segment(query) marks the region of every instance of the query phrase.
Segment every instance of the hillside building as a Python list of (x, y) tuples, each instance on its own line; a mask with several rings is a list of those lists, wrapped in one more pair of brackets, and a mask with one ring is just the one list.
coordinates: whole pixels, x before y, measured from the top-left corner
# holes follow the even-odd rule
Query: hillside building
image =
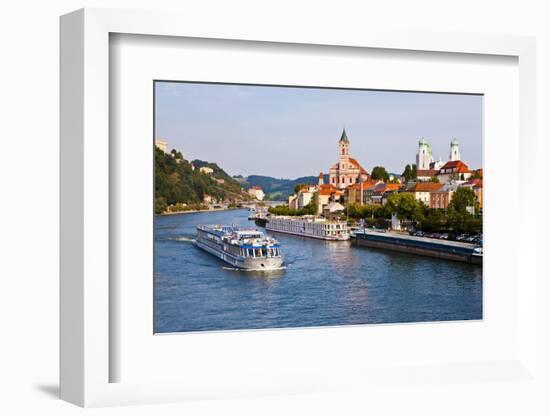
[(211, 174), (213, 173), (213, 169), (209, 167), (203, 166), (205, 167), (200, 167), (200, 169), (199, 169), (201, 173), (206, 174)]
[(168, 153), (168, 142), (162, 139), (155, 139), (155, 146), (161, 150), (165, 153)]
[(265, 194), (263, 190), (260, 186), (252, 186), (252, 187), (248, 189), (248, 193), (255, 198), (260, 201), (261, 201), (265, 198)]

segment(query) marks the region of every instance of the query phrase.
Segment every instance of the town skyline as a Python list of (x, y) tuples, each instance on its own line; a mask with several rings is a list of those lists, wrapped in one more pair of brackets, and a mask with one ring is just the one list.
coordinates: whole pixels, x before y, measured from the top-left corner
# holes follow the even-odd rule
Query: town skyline
[(188, 160), (199, 159), (216, 163), (231, 175), (259, 175), (290, 179), (327, 173), (329, 168), (336, 162), (338, 154), (338, 140), (344, 126), (350, 141), (350, 153), (370, 172), (374, 166), (383, 166), (390, 172), (400, 174), (407, 164), (414, 164), (420, 138), (424, 138), (431, 145), (434, 159), (446, 161), (449, 156), (451, 139), (458, 139), (463, 159), (471, 168), (482, 168), (482, 96), (476, 95), (280, 87), (216, 84), (157, 82), (155, 86), (155, 137), (168, 141), (168, 148), (180, 150)]

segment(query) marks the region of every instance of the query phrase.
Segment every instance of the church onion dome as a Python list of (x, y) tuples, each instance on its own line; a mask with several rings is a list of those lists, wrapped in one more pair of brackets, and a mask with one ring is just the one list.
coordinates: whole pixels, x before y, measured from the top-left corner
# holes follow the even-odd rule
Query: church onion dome
[(324, 178), (324, 176), (323, 172), (320, 172), (319, 176), (317, 177), (320, 178)]
[(459, 145), (459, 141), (455, 138), (453, 138), (451, 142), (451, 146), (457, 146)]
[(421, 138), (419, 141), (419, 147), (421, 147), (425, 146), (427, 150), (430, 155), (432, 154), (432, 150), (430, 145), (426, 139), (425, 138)]
[(340, 143), (344, 142), (345, 143), (349, 143), (345, 129), (344, 127), (340, 140), (339, 141)]

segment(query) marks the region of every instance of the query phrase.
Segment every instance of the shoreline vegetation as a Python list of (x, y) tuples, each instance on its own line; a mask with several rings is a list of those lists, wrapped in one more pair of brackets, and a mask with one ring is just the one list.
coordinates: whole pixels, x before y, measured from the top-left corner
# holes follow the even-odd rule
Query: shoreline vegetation
[(201, 213), (206, 212), (210, 212), (227, 211), (232, 210), (247, 209), (244, 207), (237, 206), (233, 207), (210, 207), (202, 209), (192, 209), (177, 211), (167, 211), (160, 213), (154, 214), (160, 216), (167, 216), (184, 214)]
[(187, 161), (180, 152), (173, 150), (167, 153), (155, 146), (155, 201), (154, 210), (155, 214), (205, 210), (212, 205), (234, 206), (255, 200), (242, 188), (240, 183), (231, 177), (215, 163), (211, 163), (199, 160)]
[(206, 212), (228, 211), (231, 210), (246, 209), (247, 207), (240, 204), (190, 204), (192, 205), (180, 204), (179, 203), (174, 205), (170, 206), (164, 211), (159, 213), (155, 213), (155, 215), (163, 216), (166, 215), (174, 215), (191, 213)]

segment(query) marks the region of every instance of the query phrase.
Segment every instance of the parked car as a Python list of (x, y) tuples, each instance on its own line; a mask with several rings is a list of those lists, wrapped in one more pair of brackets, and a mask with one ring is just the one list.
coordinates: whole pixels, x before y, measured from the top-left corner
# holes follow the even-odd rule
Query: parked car
[(477, 236), (478, 237), (474, 238), (473, 243), (477, 244), (481, 246), (483, 245), (483, 239), (481, 237)]

